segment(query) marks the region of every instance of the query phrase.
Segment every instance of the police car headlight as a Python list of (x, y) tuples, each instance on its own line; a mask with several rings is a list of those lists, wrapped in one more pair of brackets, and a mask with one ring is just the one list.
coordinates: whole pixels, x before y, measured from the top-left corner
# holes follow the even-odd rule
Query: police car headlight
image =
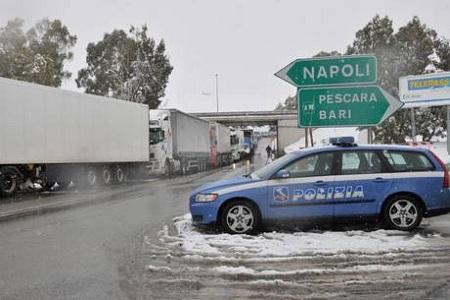
[(217, 194), (211, 193), (209, 194), (197, 194), (195, 197), (195, 202), (212, 202), (216, 200), (218, 196)]

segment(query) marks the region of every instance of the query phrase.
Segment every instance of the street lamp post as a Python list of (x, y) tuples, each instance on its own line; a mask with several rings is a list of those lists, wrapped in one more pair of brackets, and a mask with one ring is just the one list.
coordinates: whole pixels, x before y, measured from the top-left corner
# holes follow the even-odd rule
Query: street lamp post
[(215, 75), (216, 91), (216, 107), (218, 113), (219, 111), (219, 102), (218, 87), (218, 74)]

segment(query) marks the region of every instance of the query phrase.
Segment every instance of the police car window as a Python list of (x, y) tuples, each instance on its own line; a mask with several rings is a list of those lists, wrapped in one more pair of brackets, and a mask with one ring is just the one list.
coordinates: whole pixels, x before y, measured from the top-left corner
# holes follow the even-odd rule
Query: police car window
[(290, 161), (291, 161), (295, 158), (297, 154), (293, 153), (289, 153), (275, 160), (271, 163), (266, 165), (262, 168), (257, 170), (254, 172), (250, 174), (250, 177), (257, 179), (265, 178), (282, 168)]
[(300, 159), (288, 165), (285, 169), (290, 173), (290, 177), (298, 178), (298, 177), (321, 176), (331, 175), (332, 173), (333, 153), (330, 152), (326, 153), (322, 153), (308, 156)]
[(425, 171), (431, 171), (435, 169), (433, 165), (427, 157), (423, 153), (408, 151), (394, 151), (386, 150), (382, 153), (387, 159), (388, 162), (391, 166), (394, 171), (399, 172)]
[(378, 173), (382, 172), (382, 166), (381, 161), (376, 152), (370, 151), (347, 151), (342, 153), (342, 160), (341, 173), (342, 175), (353, 174), (361, 174)]

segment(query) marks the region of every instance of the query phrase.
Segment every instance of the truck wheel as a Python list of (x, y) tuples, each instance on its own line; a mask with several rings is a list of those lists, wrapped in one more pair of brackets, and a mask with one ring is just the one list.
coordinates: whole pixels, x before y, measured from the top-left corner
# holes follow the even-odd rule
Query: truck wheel
[(243, 200), (237, 200), (226, 204), (224, 208), (221, 211), (220, 219), (220, 223), (223, 229), (227, 232), (233, 234), (246, 234), (254, 232), (258, 226), (260, 221), (259, 215), (257, 210), (250, 202)]
[(46, 181), (44, 185), (44, 190), (47, 191), (53, 191), (54, 187), (56, 183), (55, 181)]
[(207, 169), (207, 163), (204, 159), (202, 162), (202, 171), (206, 171)]
[(5, 197), (11, 197), (15, 195), (18, 190), (20, 184), (21, 178), (20, 173), (17, 168), (13, 167), (4, 167), (0, 169), (0, 196)]
[(115, 184), (123, 184), (125, 181), (125, 174), (121, 166), (119, 164), (115, 169), (114, 180)]
[(169, 160), (166, 160), (164, 165), (163, 174), (165, 177), (169, 177), (172, 173), (172, 170), (171, 165)]
[(383, 213), (384, 220), (386, 224), (389, 227), (393, 229), (405, 231), (409, 231), (413, 230), (419, 226), (423, 217), (423, 209), (418, 200), (412, 196), (406, 195), (399, 195), (395, 196), (388, 200)]
[(186, 163), (182, 161), (181, 165), (182, 175), (186, 175), (187, 173), (187, 168)]
[(97, 184), (97, 173), (94, 167), (89, 167), (87, 168), (86, 168), (82, 175), (82, 176), (79, 181), (76, 182), (77, 186), (78, 186), (82, 189), (90, 189), (94, 188)]
[(58, 182), (59, 188), (62, 190), (68, 190), (71, 183), (71, 181), (60, 181), (62, 182)]
[(113, 180), (113, 176), (111, 170), (109, 166), (104, 166), (102, 169), (102, 184), (106, 186), (111, 185), (111, 184)]

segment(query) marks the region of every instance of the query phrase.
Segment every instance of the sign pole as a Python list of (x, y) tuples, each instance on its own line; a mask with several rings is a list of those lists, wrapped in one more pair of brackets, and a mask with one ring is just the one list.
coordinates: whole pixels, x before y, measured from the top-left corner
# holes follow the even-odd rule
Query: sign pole
[(216, 85), (215, 83), (216, 91), (216, 107), (218, 113), (219, 111), (219, 94), (218, 79), (218, 74), (216, 74), (215, 77), (215, 81)]
[(413, 144), (414, 143), (418, 142), (416, 140), (416, 125), (415, 116), (415, 112), (414, 108), (412, 108), (410, 109), (411, 117), (412, 135)]
[(372, 144), (373, 143), (372, 138), (372, 127), (368, 127), (367, 131), (368, 137), (368, 144)]
[(305, 128), (305, 148), (308, 148), (309, 145), (307, 144), (309, 144), (308, 139), (309, 141), (308, 128)]
[(449, 155), (450, 153), (450, 142), (449, 135), (450, 129), (449, 131), (450, 127), (450, 106), (447, 106), (447, 151)]

